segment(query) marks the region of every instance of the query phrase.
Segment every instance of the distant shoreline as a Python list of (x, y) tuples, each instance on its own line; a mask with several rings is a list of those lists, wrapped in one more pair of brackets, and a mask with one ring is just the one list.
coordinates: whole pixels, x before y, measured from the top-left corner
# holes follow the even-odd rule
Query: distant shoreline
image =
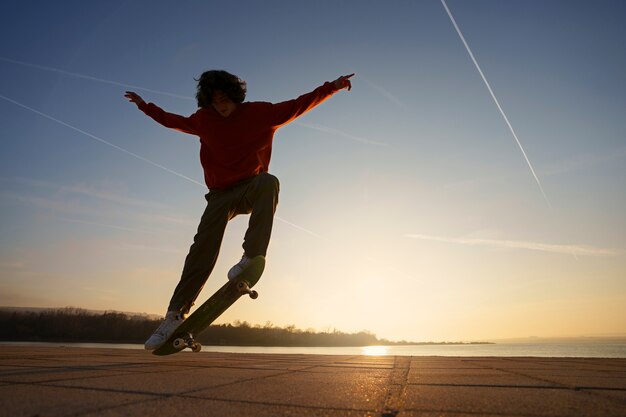
[[(0, 341), (17, 342), (130, 344), (143, 343), (162, 319), (158, 316), (141, 313), (87, 310), (73, 307), (59, 308), (15, 307), (0, 306)], [(269, 322), (264, 325), (258, 325), (237, 321), (231, 324), (212, 325), (204, 332), (199, 335), (200, 342), (207, 346), (288, 347), (351, 347), (374, 346), (475, 346), (500, 344), (603, 343), (626, 343), (626, 334), (563, 337), (535, 337), (495, 338), (470, 341), (393, 341), (378, 337), (374, 334), (367, 331), (356, 333), (345, 333), (335, 329), (323, 332), (312, 330), (301, 330), (292, 325), (285, 327), (279, 327)]]
[[(290, 345), (268, 344), (240, 344), (236, 345), (203, 343), (204, 346), (211, 347), (241, 347), (296, 348), (344, 348), (356, 348), (376, 346), (383, 346), (387, 347), (398, 346), (458, 346), (481, 345), (495, 345), (495, 342), (418, 342), (414, 343), (397, 343), (362, 345)], [(36, 339), (8, 340), (0, 339), (0, 344), (25, 343), (78, 344), (98, 344), (125, 345), (142, 344), (135, 340), (82, 340), (52, 339), (48, 340)]]
[[(245, 346), (213, 346), (209, 344), (205, 344), (200, 355), (204, 353), (274, 355), (326, 355), (376, 356), (447, 357), (527, 357), (562, 358), (626, 358), (626, 343), (599, 343), (542, 343), (536, 344), (530, 343), (488, 344), (480, 345), (476, 344), (450, 345), (377, 346), (303, 347), (292, 346), (280, 347)], [(52, 349), (89, 349), (136, 350), (143, 351), (147, 356), (151, 353), (144, 350), (143, 344), (137, 343), (130, 344), (114, 343), (36, 342), (21, 341), (23, 342), (0, 342), (0, 348), (27, 349), (31, 348)]]
[[(97, 312), (71, 307), (60, 309), (33, 309), (0, 307), (0, 341), (22, 341), (62, 343), (119, 343), (124, 344), (143, 343), (160, 323), (162, 319), (140, 314), (109, 311)], [(207, 346), (301, 347), (350, 347), (373, 346), (425, 346), (494, 344), (487, 341), (430, 341), (426, 342), (400, 341), (392, 341), (378, 337), (374, 334), (365, 330), (355, 333), (346, 333), (336, 329), (320, 332), (311, 329), (301, 330), (292, 325), (280, 327), (268, 322), (263, 325), (255, 325), (245, 322), (236, 321), (231, 324), (212, 324), (207, 329), (196, 335), (196, 340)]]

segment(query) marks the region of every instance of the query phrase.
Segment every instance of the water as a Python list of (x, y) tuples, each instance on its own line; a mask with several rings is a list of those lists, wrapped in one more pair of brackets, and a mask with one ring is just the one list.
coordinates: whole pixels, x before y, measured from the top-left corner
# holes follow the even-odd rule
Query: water
[[(571, 342), (501, 343), (494, 344), (434, 345), (344, 347), (260, 347), (238, 346), (203, 346), (202, 352), (216, 352), (270, 354), (308, 354), (331, 355), (407, 356), (450, 356), (473, 357), (479, 356), (512, 357), (528, 356), (535, 357), (579, 357), (612, 358), (626, 358), (626, 340), (611, 340)], [(33, 345), (37, 346), (97, 348), (142, 349), (144, 345), (138, 344), (67, 343), (1, 342), (5, 345)]]

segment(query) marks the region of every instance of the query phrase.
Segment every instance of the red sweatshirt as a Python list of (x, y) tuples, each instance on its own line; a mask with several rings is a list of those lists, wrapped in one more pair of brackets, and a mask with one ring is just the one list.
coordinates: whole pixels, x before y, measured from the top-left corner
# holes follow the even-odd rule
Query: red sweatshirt
[(276, 130), (319, 104), (337, 91), (333, 83), (327, 82), (314, 90), (295, 99), (275, 104), (264, 102), (246, 102), (238, 104), (236, 108), (228, 117), (224, 117), (212, 108), (201, 108), (189, 117), (166, 112), (153, 103), (143, 103), (138, 107), (146, 114), (162, 125), (182, 132), (199, 136), (201, 145), (200, 158), (204, 172), (205, 182), (209, 189), (220, 189), (227, 188), (241, 180), (248, 178), (268, 170), (271, 156), (273, 136)]

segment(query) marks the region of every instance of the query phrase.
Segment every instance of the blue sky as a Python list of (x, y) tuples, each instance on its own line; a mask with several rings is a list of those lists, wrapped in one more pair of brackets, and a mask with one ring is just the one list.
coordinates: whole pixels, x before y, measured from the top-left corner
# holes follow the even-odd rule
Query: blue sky
[[(195, 79), (206, 69), (226, 69), (248, 81), (248, 100), (280, 101), (293, 98), (341, 75), (355, 72), (352, 92), (342, 92), (277, 133), (270, 171), (281, 179), (281, 199), (259, 300), (235, 306), (221, 319), (349, 330), (368, 329), (383, 337), (417, 340), (626, 333), (626, 191), (626, 74), (626, 5), (620, 1), (542, 1), (448, 0), (448, 5), (536, 171), (549, 203), (545, 200), (521, 152), (439, 0), (420, 1), (258, 2), (129, 2), (30, 1), (2, 4), (0, 17), (0, 115), (3, 127), (0, 145), (0, 305), (67, 306), (163, 314), (204, 206), (204, 188), (154, 164), (202, 183), (198, 139), (161, 127), (124, 100), (125, 84), (167, 110), (186, 115), (195, 112)], [(228, 268), (239, 259), (247, 218), (239, 217), (230, 224), (218, 264), (199, 301), (205, 300), (223, 281)]]

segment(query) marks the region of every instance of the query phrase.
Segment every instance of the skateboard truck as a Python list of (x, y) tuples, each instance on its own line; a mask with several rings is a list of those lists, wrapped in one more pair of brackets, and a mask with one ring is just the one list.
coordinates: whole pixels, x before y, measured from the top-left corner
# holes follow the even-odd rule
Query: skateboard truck
[[(200, 343), (195, 341), (194, 336), (190, 333), (184, 333), (178, 337), (173, 340), (172, 344), (175, 349), (180, 350), (185, 350), (183, 349), (188, 348), (195, 352), (200, 352), (202, 347)], [(258, 296), (258, 292), (250, 288), (247, 281), (242, 280), (242, 281), (237, 282), (237, 291), (241, 294), (248, 294), (252, 299), (256, 299)]]
[(194, 352), (200, 352), (202, 345), (194, 340), (192, 333), (187, 333), (173, 340), (173, 344), (174, 348), (178, 350), (182, 350), (186, 348), (190, 348)]
[(174, 354), (189, 349), (198, 353), (203, 346), (194, 339), (242, 296), (246, 294), (253, 299), (258, 298), (258, 292), (251, 289), (259, 280), (263, 272), (265, 264), (265, 258), (261, 255), (250, 259), (250, 265), (234, 280), (228, 280), (179, 326), (173, 335), (152, 353), (160, 356)]
[(252, 299), (256, 299), (258, 296), (258, 292), (254, 290), (250, 289), (248, 282), (244, 281), (239, 281), (237, 284), (237, 288), (240, 293), (244, 294), (248, 294)]

